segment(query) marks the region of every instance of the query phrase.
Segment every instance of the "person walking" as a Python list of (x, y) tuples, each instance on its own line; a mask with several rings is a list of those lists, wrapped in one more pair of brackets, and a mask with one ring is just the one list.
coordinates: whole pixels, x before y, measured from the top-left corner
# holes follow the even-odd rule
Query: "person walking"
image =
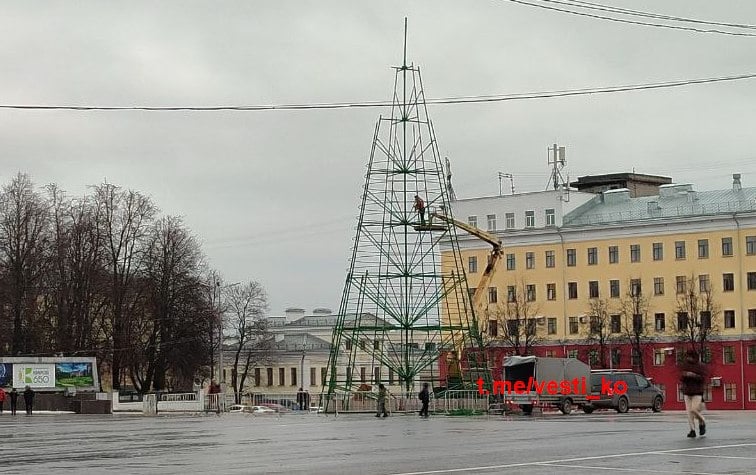
[(13, 387), (10, 392), (9, 395), (10, 403), (10, 407), (12, 415), (16, 415), (17, 403), (18, 393), (15, 387)]
[(419, 415), (420, 413), (420, 417), (429, 418), (428, 409), (430, 399), (429, 390), (429, 383), (425, 382), (422, 389), (419, 394), (419, 398), (422, 404), (422, 406)]
[(377, 397), (377, 412), (375, 417), (381, 417), (382, 414), (384, 418), (389, 416), (387, 412), (386, 407), (388, 396), (388, 392), (383, 384), (379, 384), (379, 389)]
[(23, 394), (25, 405), (27, 415), (32, 415), (35, 393), (33, 389), (28, 385), (27, 385), (24, 390)]
[(415, 195), (414, 200), (414, 205), (413, 209), (417, 211), (420, 217), (422, 227), (426, 224), (425, 221), (425, 203), (419, 195)]
[(681, 367), (680, 379), (682, 386), (682, 392), (684, 396), (685, 406), (690, 429), (687, 437), (692, 438), (696, 438), (695, 421), (697, 419), (699, 423), (699, 435), (703, 436), (706, 432), (706, 425), (705, 420), (702, 414), (703, 404), (704, 384), (707, 372), (705, 368), (700, 362), (698, 353), (690, 349), (686, 354), (686, 358)]
[(6, 398), (6, 393), (2, 387), (0, 387), (0, 415), (3, 411), (4, 406), (4, 402)]

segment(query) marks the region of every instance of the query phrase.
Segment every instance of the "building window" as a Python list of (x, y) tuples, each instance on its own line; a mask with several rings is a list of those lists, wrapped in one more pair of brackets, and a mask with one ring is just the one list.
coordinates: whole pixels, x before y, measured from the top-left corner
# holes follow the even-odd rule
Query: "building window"
[(516, 300), (516, 290), (515, 286), (507, 286), (507, 302), (510, 303), (514, 303)]
[(663, 260), (663, 243), (654, 243), (652, 244), (652, 248), (653, 260), (655, 261), (659, 261)]
[(545, 251), (545, 264), (547, 268), (551, 268), (555, 267), (555, 252), (552, 250), (548, 250), (550, 251)]
[(545, 355), (547, 358), (551, 358), (556, 357), (556, 351), (554, 350), (546, 350)]
[(520, 321), (519, 319), (509, 319), (506, 323), (507, 327), (507, 331), (509, 335), (519, 335)]
[(258, 387), (261, 386), (261, 369), (259, 368), (255, 368), (254, 373), (254, 377), (255, 383), (254, 381), (254, 386)]
[(360, 367), (360, 382), (362, 383), (366, 383), (366, 367)]
[(699, 320), (700, 326), (704, 329), (711, 329), (712, 321), (711, 312), (709, 311), (701, 311), (699, 315)]
[(677, 315), (677, 326), (678, 330), (683, 330), (687, 328), (688, 324), (688, 313), (686, 312), (678, 312)]
[(297, 369), (295, 368), (290, 368), (291, 380), (291, 385), (293, 386), (297, 386)]
[(547, 332), (550, 336), (557, 333), (557, 318), (556, 318), (551, 317), (547, 319)]
[(748, 384), (749, 388), (749, 401), (756, 401), (756, 383), (750, 383)]
[(708, 274), (702, 274), (700, 275), (699, 276), (699, 291), (703, 293), (703, 292), (707, 292), (711, 291), (710, 279)]
[(379, 366), (373, 368), (373, 380), (374, 384), (378, 384), (381, 383), (381, 369)]
[(712, 355), (711, 350), (709, 347), (705, 347), (701, 356), (701, 362), (707, 364), (711, 363), (712, 359)]
[(735, 364), (735, 350), (733, 346), (724, 346), (723, 349), (723, 363), (726, 364)]
[(642, 295), (641, 280), (639, 279), (631, 279), (630, 282), (630, 295), (633, 296), (638, 296)]
[(546, 286), (547, 296), (547, 300), (556, 300), (556, 284), (554, 283), (547, 283)]
[[(578, 332), (578, 317), (569, 317), (569, 333), (572, 334), (577, 334)], [(576, 350), (570, 350), (573, 351), (578, 351)]]
[(375, 340), (373, 343), (373, 349), (376, 350), (380, 350), (381, 348), (381, 340)]
[(654, 280), (654, 295), (664, 295), (664, 278), (662, 277), (655, 277)]
[(598, 366), (599, 364), (599, 357), (598, 350), (592, 349), (590, 350), (589, 351), (589, 364), (594, 367)]
[(723, 291), (728, 292), (734, 291), (734, 274), (730, 273), (724, 273), (723, 276)]
[(395, 379), (394, 370), (391, 368), (389, 368), (388, 371), (388, 384), (390, 385), (394, 384)]
[(636, 367), (640, 365), (641, 358), (641, 354), (635, 348), (631, 348), (631, 365), (635, 367)]
[(665, 359), (665, 353), (663, 349), (656, 348), (655, 350), (654, 348), (654, 363), (652, 363), (656, 366), (659, 366), (664, 365)]
[(505, 223), (506, 229), (514, 229), (515, 227), (515, 214), (513, 213), (505, 213)]
[(526, 222), (525, 226), (528, 228), (532, 228), (535, 227), (535, 215), (534, 211), (526, 211), (525, 214), (525, 218)]
[(677, 387), (677, 401), (680, 402), (684, 401), (684, 396), (682, 392), (682, 389), (680, 384), (678, 384)]
[(598, 298), (599, 296), (599, 282), (597, 281), (589, 281), (589, 298)]
[(750, 345), (752, 346), (748, 346), (748, 363), (751, 364), (756, 364), (756, 345)]
[(497, 288), (495, 287), (489, 287), (488, 291), (489, 303), (489, 304), (493, 304), (497, 303), (498, 300), (497, 295)]
[(756, 255), (756, 236), (746, 236), (746, 254), (749, 255)]
[(685, 241), (676, 241), (675, 244), (675, 255), (676, 259), (680, 260), (684, 260), (686, 258)]
[(546, 209), (545, 212), (545, 222), (547, 227), (551, 227), (555, 226), (555, 210), (553, 209)]
[(643, 332), (645, 327), (643, 316), (642, 314), (633, 314), (633, 332), (637, 334), (639, 334)]
[(515, 254), (513, 253), (508, 253), (506, 256), (506, 266), (507, 270), (515, 270), (516, 268), (516, 263)]
[(473, 227), (477, 227), (477, 216), (468, 216), (468, 224)]
[(316, 379), (317, 373), (317, 368), (311, 366), (310, 371), (310, 385), (313, 386), (317, 386), (317, 377)]
[(610, 297), (613, 298), (619, 298), (620, 296), (620, 281), (618, 280), (610, 280)]
[(326, 384), (327, 376), (327, 368), (325, 367), (321, 367), (321, 385), (325, 385)]
[(734, 328), (735, 326), (735, 311), (733, 310), (724, 310), (723, 314), (724, 316), (724, 324), (725, 328)]
[(618, 263), (619, 259), (619, 247), (617, 246), (610, 246), (609, 249), (609, 262), (610, 264), (614, 264)]
[(663, 313), (655, 313), (655, 331), (660, 332), (666, 331), (665, 330), (665, 314)]
[(686, 293), (687, 285), (687, 278), (684, 276), (676, 276), (676, 293), (679, 294), (684, 294)]
[(477, 290), (476, 288), (470, 287), (472, 288), (468, 288), (468, 295), (470, 299), (470, 300), (474, 300), (474, 297)]
[(536, 299), (536, 285), (532, 284), (528, 284), (527, 286), (526, 284), (526, 298), (528, 302), (534, 302)]
[(571, 299), (576, 299), (578, 298), (578, 294), (577, 283), (575, 282), (569, 282), (568, 285), (568, 298)]
[(267, 386), (272, 386), (274, 385), (273, 378), (273, 368), (267, 368), (266, 370), (267, 382)]
[(724, 384), (724, 400), (727, 401), (736, 401), (737, 399), (736, 384), (734, 383), (728, 383)]
[(722, 238), (722, 255), (725, 256), (732, 256), (733, 254), (732, 239), (731, 237), (726, 237)]
[(615, 334), (621, 332), (621, 316), (619, 315), (611, 315), (610, 318), (610, 332)]
[(748, 312), (748, 324), (749, 328), (756, 328), (756, 309), (749, 309)]
[(279, 368), (279, 386), (284, 386), (285, 384), (285, 368)]
[(708, 258), (709, 256), (709, 243), (708, 239), (699, 239), (698, 242), (698, 257), (702, 259)]
[(641, 258), (641, 256), (640, 245), (636, 244), (634, 244), (630, 246), (630, 261), (633, 262), (640, 262)]
[(529, 269), (534, 269), (535, 267), (535, 253), (533, 252), (526, 252), (526, 268)]
[(569, 349), (567, 357), (570, 358), (577, 359), (579, 355), (578, 354), (578, 350), (574, 349), (570, 350)]
[(491, 337), (498, 337), (498, 320), (494, 319), (490, 319), (492, 320), (489, 320), (489, 327), (488, 332)]
[(618, 348), (612, 348), (610, 353), (611, 353), (612, 366), (617, 367), (621, 364), (621, 350)]
[(352, 340), (350, 339), (346, 339), (345, 342), (345, 347), (346, 351), (351, 351), (352, 347)]
[(496, 221), (496, 215), (494, 214), (490, 214), (488, 215), (487, 216), (487, 229), (490, 231), (495, 231), (497, 226)]
[(567, 249), (567, 266), (576, 266), (576, 249)]
[(471, 256), (472, 257), (468, 257), (468, 272), (471, 273), (477, 273), (477, 257)]
[(748, 272), (747, 275), (747, 286), (748, 290), (756, 290), (756, 272)]
[(590, 247), (592, 248), (588, 248), (588, 265), (597, 265), (598, 263), (598, 249), (595, 247)]

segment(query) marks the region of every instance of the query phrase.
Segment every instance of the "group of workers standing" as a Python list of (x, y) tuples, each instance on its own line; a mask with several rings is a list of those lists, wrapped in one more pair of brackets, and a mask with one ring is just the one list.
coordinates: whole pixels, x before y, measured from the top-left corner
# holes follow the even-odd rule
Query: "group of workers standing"
[[(7, 398), (10, 402), (10, 408), (12, 415), (16, 415), (18, 397), (19, 393), (14, 386), (8, 393), (0, 386), (0, 413), (3, 413), (5, 401)], [(27, 385), (22, 393), (25, 405), (26, 415), (32, 415), (35, 392), (31, 387)]]

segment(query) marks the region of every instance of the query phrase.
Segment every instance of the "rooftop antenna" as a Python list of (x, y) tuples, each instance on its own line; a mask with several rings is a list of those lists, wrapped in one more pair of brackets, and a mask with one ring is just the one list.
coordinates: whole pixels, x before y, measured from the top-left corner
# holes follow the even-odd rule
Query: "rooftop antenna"
[(502, 179), (507, 177), (510, 181), (511, 190), (511, 194), (514, 195), (515, 193), (515, 189), (513, 181), (513, 174), (509, 173), (498, 172), (499, 186), (499, 196), (503, 196)]
[(566, 151), (565, 147), (560, 147), (556, 144), (552, 144), (554, 145), (548, 149), (548, 164), (552, 166), (552, 174), (550, 182), (553, 183), (553, 189), (557, 190), (566, 184), (562, 174), (562, 170), (566, 163)]

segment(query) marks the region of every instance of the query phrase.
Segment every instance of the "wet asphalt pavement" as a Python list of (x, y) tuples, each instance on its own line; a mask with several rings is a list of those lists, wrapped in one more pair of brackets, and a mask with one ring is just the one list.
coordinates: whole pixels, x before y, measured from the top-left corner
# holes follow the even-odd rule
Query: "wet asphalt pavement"
[(209, 415), (100, 415), (46, 414), (12, 417), (6, 412), (0, 415), (0, 473), (48, 474), (67, 473), (145, 473), (384, 474), (502, 473), (507, 474), (577, 474), (642, 473), (756, 474), (756, 411), (722, 411), (709, 413), (708, 433), (704, 438), (686, 439), (687, 423), (683, 412), (633, 412), (621, 415), (612, 412), (524, 417), (451, 417), (437, 415), (425, 420), (409, 415), (396, 415), (380, 420), (368, 414), (329, 416), (310, 414), (258, 415), (239, 414)]

